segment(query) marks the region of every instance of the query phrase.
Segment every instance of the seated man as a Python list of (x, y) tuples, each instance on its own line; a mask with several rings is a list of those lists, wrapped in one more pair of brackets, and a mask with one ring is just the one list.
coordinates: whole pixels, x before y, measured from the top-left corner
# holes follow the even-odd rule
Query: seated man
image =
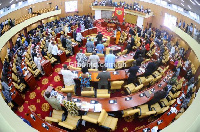
[(115, 55), (114, 55), (112, 50), (108, 51), (111, 53), (107, 55), (106, 54), (105, 61), (106, 67), (110, 69), (113, 69), (113, 67), (115, 63)]

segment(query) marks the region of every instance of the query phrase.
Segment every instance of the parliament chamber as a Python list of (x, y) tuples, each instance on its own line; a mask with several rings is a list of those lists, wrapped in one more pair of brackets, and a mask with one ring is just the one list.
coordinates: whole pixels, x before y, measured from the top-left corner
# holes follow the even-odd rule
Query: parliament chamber
[[(51, 0), (35, 0), (35, 2), (25, 1), (19, 0), (21, 7), (6, 14), (0, 16), (1, 29), (0, 38), (0, 72), (1, 82), (0, 89), (1, 93), (0, 100), (1, 104), (0, 113), (0, 131), (5, 132), (20, 131), (63, 132), (67, 131), (88, 132), (100, 132), (104, 131), (127, 132), (137, 131), (140, 132), (150, 132), (165, 131), (180, 132), (184, 131), (197, 132), (199, 128), (199, 102), (200, 96), (198, 92), (200, 84), (199, 80), (200, 78), (200, 48), (199, 44), (200, 24), (200, 20), (194, 20), (178, 11), (165, 6), (162, 2), (173, 4), (168, 1), (160, 0), (159, 4), (152, 0), (126, 0), (123, 2), (119, 0), (83, 0), (67, 1), (59, 0), (55, 1)], [(6, 6), (13, 4), (12, 2), (5, 2), (1, 5)], [(170, 13), (171, 17), (167, 17)]]

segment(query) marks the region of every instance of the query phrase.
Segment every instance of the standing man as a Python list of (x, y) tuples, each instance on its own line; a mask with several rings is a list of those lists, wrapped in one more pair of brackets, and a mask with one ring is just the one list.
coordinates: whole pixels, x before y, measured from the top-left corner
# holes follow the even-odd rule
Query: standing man
[(111, 79), (110, 74), (111, 73), (106, 71), (107, 69), (108, 68), (104, 67), (102, 68), (102, 72), (99, 73), (96, 79), (99, 79), (98, 85), (98, 89), (101, 89), (103, 85), (105, 88), (106, 89), (108, 89), (108, 80)]
[(62, 110), (61, 105), (59, 101), (60, 100), (57, 100), (56, 96), (51, 96), (51, 94), (48, 90), (47, 92), (46, 90), (45, 95), (44, 97), (47, 102), (51, 105), (53, 109), (58, 110)]
[(58, 52), (58, 47), (56, 43), (52, 43), (54, 44), (52, 48), (52, 56), (57, 59), (57, 63), (59, 61)]
[(64, 85), (67, 86), (75, 85), (74, 78), (76, 78), (78, 77), (69, 70), (68, 69), (66, 63), (65, 65), (64, 63), (63, 68), (61, 71), (62, 76), (63, 74)]
[(136, 75), (139, 69), (138, 65), (137, 67), (136, 65), (136, 61), (133, 61), (133, 66), (129, 68), (128, 73), (129, 73), (128, 77), (129, 75), (128, 80), (128, 84), (133, 83), (135, 83), (137, 78)]
[(84, 54), (82, 49), (80, 49), (80, 53), (77, 53), (76, 57), (77, 63), (77, 67), (85, 67), (87, 63), (87, 56)]
[(89, 56), (89, 58), (88, 62), (90, 62), (90, 66), (92, 70), (94, 68), (97, 69), (98, 67), (98, 63), (100, 60), (99, 56), (95, 54), (97, 53), (94, 51), (93, 51), (92, 55)]
[(111, 53), (107, 55), (106, 54), (105, 63), (107, 68), (111, 69), (115, 68), (113, 67), (115, 63), (115, 55), (114, 55), (112, 50), (108, 51)]
[(96, 36), (97, 40), (97, 44), (101, 41), (102, 41), (103, 36), (100, 31), (99, 33), (98, 31), (98, 35)]
[(92, 41), (90, 40), (92, 39), (89, 39), (86, 44), (87, 53), (92, 53), (95, 47)]
[(97, 53), (99, 53), (103, 54), (104, 46), (101, 42), (100, 40), (98, 45), (97, 43), (96, 50), (97, 48)]
[(144, 60), (144, 59), (140, 53), (139, 56), (136, 60), (136, 64), (137, 66), (141, 66), (141, 64)]

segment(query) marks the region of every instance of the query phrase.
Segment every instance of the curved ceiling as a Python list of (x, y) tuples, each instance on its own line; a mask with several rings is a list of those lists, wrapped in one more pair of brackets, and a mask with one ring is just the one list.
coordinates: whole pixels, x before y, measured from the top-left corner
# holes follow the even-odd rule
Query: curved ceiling
[(196, 14), (200, 15), (200, 0), (163, 0), (171, 4), (174, 4), (179, 6), (183, 8), (184, 9), (188, 10), (189, 11), (195, 12)]
[(24, 0), (0, 0), (0, 9), (2, 9), (2, 8), (11, 6), (12, 4), (16, 4), (21, 1), (26, 1)]

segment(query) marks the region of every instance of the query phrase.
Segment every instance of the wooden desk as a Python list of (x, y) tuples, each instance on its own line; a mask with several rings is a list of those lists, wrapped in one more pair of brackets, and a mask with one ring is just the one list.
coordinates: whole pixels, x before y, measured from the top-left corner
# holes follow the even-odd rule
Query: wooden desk
[(77, 43), (76, 45), (74, 45), (72, 46), (74, 54), (74, 55), (79, 52), (79, 48)]
[(103, 21), (102, 23), (101, 21), (101, 26), (103, 27), (107, 27), (107, 22)]
[(90, 34), (88, 29), (85, 30), (81, 32), (81, 33), (83, 37), (85, 37), (89, 34)]
[(97, 34), (97, 28), (95, 27), (93, 28), (92, 29), (92, 34)]
[(19, 106), (23, 105), (24, 101), (25, 101), (22, 97), (18, 92), (16, 89), (17, 88), (12, 88), (10, 91), (10, 93), (12, 93), (11, 97), (13, 102), (17, 104)]
[(67, 60), (66, 54), (67, 53), (63, 52), (62, 53), (58, 55), (62, 64), (63, 63)]
[(73, 35), (72, 32), (68, 32), (67, 35), (68, 37), (69, 35), (72, 39)]
[(110, 37), (110, 44), (115, 44), (115, 39), (117, 38), (113, 37)]
[[(82, 102), (84, 101), (90, 103), (91, 99), (92, 100), (98, 101), (101, 105), (102, 103), (102, 109), (105, 109), (107, 111), (118, 111), (123, 110), (140, 105), (141, 105), (147, 102), (152, 99), (149, 96), (149, 98), (145, 96), (141, 97), (140, 98), (140, 94), (142, 94), (146, 91), (148, 91), (152, 89), (154, 89), (154, 92), (156, 92), (163, 89), (163, 88), (167, 86), (167, 84), (166, 82), (172, 77), (173, 73), (172, 71), (168, 71), (165, 77), (162, 78), (160, 82), (153, 86), (143, 91), (126, 96), (117, 97), (109, 98), (92, 98), (76, 96), (74, 96), (72, 97), (78, 99)], [(109, 100), (116, 100), (117, 102), (117, 104), (111, 104), (110, 105)], [(113, 77), (111, 72), (111, 78), (122, 78), (120, 77), (124, 75), (119, 74), (119, 75)], [(132, 99), (128, 101), (125, 100), (126, 97), (132, 97)], [(96, 71), (96, 73), (92, 75), (92, 77), (94, 81), (94, 75), (95, 77), (98, 73)], [(65, 96), (67, 95), (64, 93), (59, 93), (61, 94)], [(89, 109), (89, 111), (93, 111), (93, 109)], [(152, 91), (151, 93), (150, 92), (151, 96), (153, 95)], [(159, 87), (160, 83), (162, 85)], [(125, 70), (121, 71), (122, 72)], [(165, 82), (164, 80), (165, 78)]]
[(25, 81), (28, 85), (31, 91), (36, 90), (34, 89), (38, 86), (36, 81), (33, 75), (29, 72), (24, 78)]
[(82, 46), (85, 46), (87, 42), (87, 39), (85, 38), (83, 38), (82, 43), (83, 41)]
[[(50, 123), (44, 122), (46, 121), (42, 119), (33, 112), (29, 110), (28, 111), (27, 113), (26, 113), (24, 118), (29, 121), (32, 127), (41, 132), (67, 132), (67, 131), (54, 126), (49, 124)], [(44, 124), (49, 128), (47, 130), (44, 126), (43, 128)], [(32, 118), (34, 115), (34, 119)]]
[(113, 50), (113, 54), (117, 54), (117, 53), (121, 52), (121, 47), (117, 46), (110, 46), (112, 47), (108, 47), (112, 50)]
[(48, 76), (52, 74), (53, 70), (51, 64), (49, 60), (45, 60), (45, 61), (41, 63), (41, 65), (44, 71), (46, 76)]
[(107, 26), (110, 30), (112, 28), (114, 31), (116, 28), (116, 24), (112, 23), (108, 23)]
[[(177, 113), (172, 113), (168, 115), (169, 111), (170, 113), (171, 108), (170, 106), (169, 110), (168, 110), (159, 118), (153, 122), (149, 124), (143, 128), (140, 129), (136, 132), (143, 132), (143, 129), (148, 128), (152, 129), (154, 126), (158, 126), (158, 129), (161, 129), (159, 130), (163, 129), (169, 125), (177, 115), (179, 113), (175, 114)], [(181, 108), (180, 109), (181, 104), (178, 104), (177, 101), (171, 106), (173, 107), (177, 107), (175, 108), (179, 111)], [(182, 88), (182, 89), (186, 95), (187, 88), (183, 87), (185, 88)], [(158, 121), (161, 121), (162, 119), (162, 123), (158, 125)], [(179, 96), (179, 98), (182, 94), (182, 91)]]

